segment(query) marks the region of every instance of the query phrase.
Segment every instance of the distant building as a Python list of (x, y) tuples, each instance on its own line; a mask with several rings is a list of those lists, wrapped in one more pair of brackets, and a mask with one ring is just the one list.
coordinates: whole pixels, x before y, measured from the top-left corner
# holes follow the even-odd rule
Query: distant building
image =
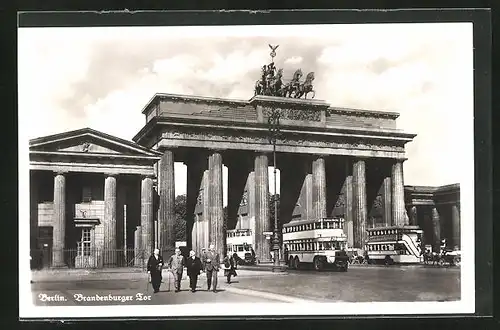
[(446, 240), (446, 247), (453, 249), (460, 249), (460, 184), (453, 184), (438, 187), (426, 186), (405, 186), (405, 201), (406, 207), (410, 220), (410, 224), (418, 225), (424, 230), (424, 241), (425, 245), (431, 245), (434, 251), (438, 251), (442, 240)]

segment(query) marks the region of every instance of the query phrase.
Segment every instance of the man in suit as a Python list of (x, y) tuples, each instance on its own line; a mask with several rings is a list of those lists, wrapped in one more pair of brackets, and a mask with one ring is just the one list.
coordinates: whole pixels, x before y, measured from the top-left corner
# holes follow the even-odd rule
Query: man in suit
[(170, 257), (169, 263), (168, 265), (173, 274), (174, 278), (175, 286), (175, 291), (176, 293), (180, 291), (180, 283), (182, 278), (183, 268), (185, 265), (185, 260), (181, 253), (180, 249), (176, 247), (175, 252), (175, 254)]
[(211, 244), (208, 251), (205, 256), (204, 261), (204, 268), (206, 272), (207, 276), (207, 291), (209, 291), (213, 283), (213, 292), (216, 293), (217, 283), (217, 277), (220, 266), (220, 258), (219, 254), (215, 250), (215, 245)]
[(154, 253), (154, 254), (150, 256), (149, 261), (148, 259), (147, 270), (148, 274), (150, 274), (151, 278), (151, 282), (153, 287), (154, 293), (155, 293), (159, 292), (159, 288), (161, 284), (162, 279), (162, 275), (161, 275), (163, 264), (164, 264), (162, 256), (159, 255), (159, 250), (155, 248)]
[(186, 261), (187, 273), (190, 279), (190, 284), (191, 292), (195, 292), (196, 290), (197, 280), (202, 268), (202, 264), (200, 258), (199, 258), (195, 256), (195, 252), (191, 249), (189, 257)]

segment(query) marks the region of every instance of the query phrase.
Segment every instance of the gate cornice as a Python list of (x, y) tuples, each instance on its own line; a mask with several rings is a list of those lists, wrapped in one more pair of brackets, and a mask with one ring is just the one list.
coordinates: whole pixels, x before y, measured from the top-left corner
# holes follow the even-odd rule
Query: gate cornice
[[(223, 129), (236, 134), (242, 131), (261, 133), (266, 137), (268, 133), (268, 127), (266, 123), (252, 122), (245, 122), (207, 118), (186, 117), (164, 117), (156, 118), (145, 125), (132, 140), (139, 143), (152, 134), (159, 133), (165, 129), (174, 129), (190, 130), (205, 129), (209, 128), (214, 129)], [(280, 126), (280, 130), (284, 133), (303, 135), (353, 137), (359, 138), (380, 139), (389, 140), (406, 143), (412, 141), (416, 134), (408, 133), (398, 130), (394, 130), (375, 128), (372, 129), (368, 128), (352, 127), (316, 126), (311, 125), (305, 126), (290, 125), (285, 122)]]
[(279, 124), (281, 136), (277, 140), (276, 148), (277, 152), (326, 155), (339, 155), (359, 157), (379, 157), (397, 159), (405, 159), (404, 146), (417, 135), (397, 130), (395, 120), (400, 114), (392, 112), (385, 112), (331, 107), (327, 102), (319, 100), (302, 99), (257, 95), (247, 101), (243, 101), (167, 94), (157, 94), (143, 110), (147, 122), (132, 140), (143, 146), (156, 149), (177, 147), (182, 148), (240, 150), (263, 152), (270, 152), (272, 148), (269, 142), (269, 128), (268, 117), (273, 113), (279, 112)]

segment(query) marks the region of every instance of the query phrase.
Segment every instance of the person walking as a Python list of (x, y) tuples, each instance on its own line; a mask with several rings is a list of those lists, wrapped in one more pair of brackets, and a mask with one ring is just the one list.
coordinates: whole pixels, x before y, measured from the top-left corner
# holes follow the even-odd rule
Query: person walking
[(162, 276), (162, 268), (164, 264), (162, 256), (159, 255), (159, 249), (154, 249), (154, 253), (150, 257), (147, 264), (147, 271), (149, 275), (150, 273), (151, 282), (154, 292), (155, 293), (159, 292), (160, 284), (161, 286)]
[(176, 248), (175, 250), (175, 254), (170, 257), (168, 265), (174, 276), (175, 290), (176, 293), (180, 291), (183, 268), (185, 265), (185, 260), (181, 253), (180, 249)]
[(195, 253), (192, 249), (189, 254), (190, 254), (188, 259), (186, 261), (187, 274), (190, 280), (190, 284), (191, 292), (195, 293), (198, 277), (199, 273), (200, 274), (203, 267), (200, 258), (196, 257)]
[(210, 291), (211, 287), (213, 288), (213, 292), (217, 294), (217, 277), (220, 266), (220, 256), (215, 250), (215, 245), (211, 244), (208, 251), (205, 255), (203, 263), (205, 271), (207, 275), (207, 291)]
[(236, 253), (231, 256), (230, 254), (227, 254), (223, 261), (225, 269), (224, 270), (224, 275), (227, 279), (227, 283), (230, 284), (231, 282), (231, 276), (237, 276), (236, 269), (237, 268), (236, 263), (237, 265), (236, 259), (237, 255)]

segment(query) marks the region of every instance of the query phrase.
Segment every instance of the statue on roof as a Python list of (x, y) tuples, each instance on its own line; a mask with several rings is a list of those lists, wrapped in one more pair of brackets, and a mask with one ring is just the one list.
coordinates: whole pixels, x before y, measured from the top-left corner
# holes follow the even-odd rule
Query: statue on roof
[(300, 68), (296, 70), (291, 80), (286, 85), (283, 81), (283, 69), (277, 69), (274, 62), (274, 58), (276, 55), (276, 50), (280, 45), (273, 46), (269, 44), (271, 51), (270, 55), (271, 57), (271, 61), (268, 65), (263, 65), (261, 69), (261, 78), (255, 82), (254, 95), (261, 95), (282, 97), (299, 98), (303, 96), (306, 98), (309, 93), (313, 93), (312, 99), (315, 97), (315, 92), (313, 88), (312, 82), (314, 79), (314, 73), (310, 72), (306, 77), (305, 82), (300, 81), (303, 75), (302, 71)]

